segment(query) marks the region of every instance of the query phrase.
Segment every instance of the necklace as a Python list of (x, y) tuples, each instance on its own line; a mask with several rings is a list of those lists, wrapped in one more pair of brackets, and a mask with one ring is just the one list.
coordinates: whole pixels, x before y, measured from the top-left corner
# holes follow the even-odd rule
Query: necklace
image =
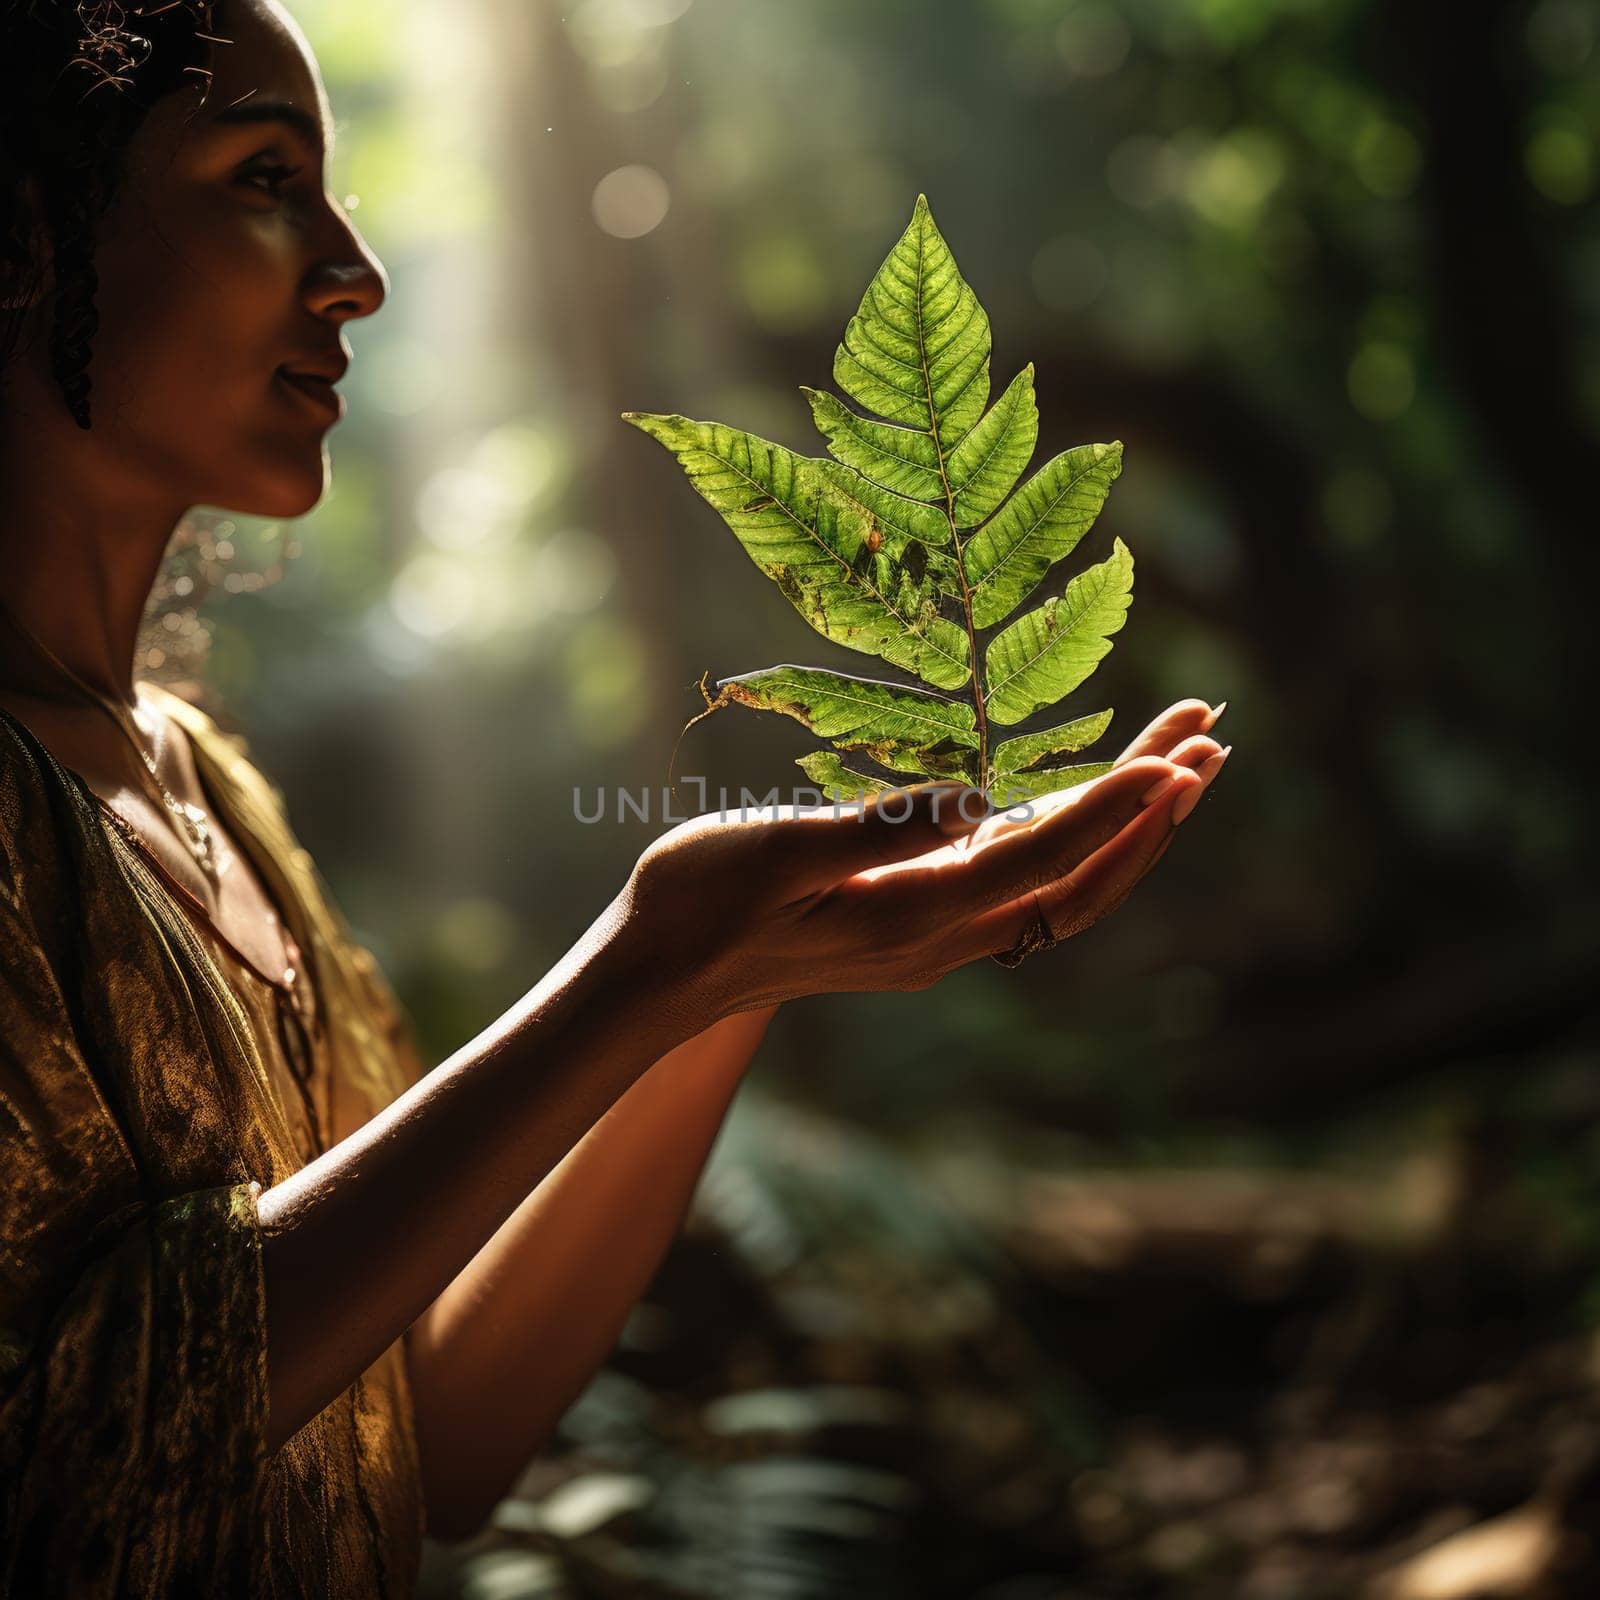
[(105, 806), (106, 814), (125, 837), (197, 923), (231, 953), (238, 963), (260, 979), (269, 990), (280, 1052), (294, 1082), (310, 1134), (312, 1149), (302, 1152), (308, 1162), (327, 1149), (316, 1099), (315, 1082), (317, 1061), (314, 1038), (322, 1036), (324, 1024), (307, 984), (301, 950), (285, 922), (283, 926), (287, 964), (281, 981), (268, 975), (215, 924), (202, 902), (176, 878), (138, 830), (111, 807)]
[(219, 883), (222, 869), (207, 813), (200, 807), (177, 799), (161, 780), (156, 759), (129, 725), (134, 714), (124, 721), (124, 709), (95, 689), (64, 663), (20, 621), (0, 599), (0, 610), (12, 628), (18, 632), (82, 693), (109, 715), (138, 754), (183, 842), (208, 880), (215, 886)]

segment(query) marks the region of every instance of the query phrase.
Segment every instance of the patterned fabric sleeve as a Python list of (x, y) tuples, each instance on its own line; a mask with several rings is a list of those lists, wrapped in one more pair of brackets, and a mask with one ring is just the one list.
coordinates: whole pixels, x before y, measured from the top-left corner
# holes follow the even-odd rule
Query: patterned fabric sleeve
[(90, 970), (115, 1004), (118, 967), (105, 951), (61, 952), (54, 925), (68, 885), (40, 883), (49, 871), (26, 847), (62, 835), (48, 786), (18, 780), (30, 754), (0, 725), (0, 1597), (250, 1596), (258, 1592), (256, 1503), (266, 1466), (264, 1427), (267, 1405), (264, 1291), (255, 1181), (233, 1182), (151, 1200), (129, 1129), (130, 1083), (85, 1040), (103, 1036), (87, 1017), (76, 978)]

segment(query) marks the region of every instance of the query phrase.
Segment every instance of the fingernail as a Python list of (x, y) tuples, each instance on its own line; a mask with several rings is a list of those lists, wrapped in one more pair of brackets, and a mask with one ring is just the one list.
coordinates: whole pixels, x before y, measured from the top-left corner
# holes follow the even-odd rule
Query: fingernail
[(1220, 717), (1227, 708), (1228, 702), (1224, 700), (1212, 708), (1211, 723), (1214, 724)]
[(1209, 782), (1221, 768), (1231, 750), (1231, 744), (1209, 758), (1196, 771), (1202, 782), (1183, 794), (1174, 802), (1171, 813), (1171, 821), (1174, 826), (1182, 823), (1193, 811)]
[(1156, 803), (1167, 795), (1180, 782), (1180, 775), (1175, 772), (1160, 779), (1141, 796), (1141, 805), (1146, 807)]

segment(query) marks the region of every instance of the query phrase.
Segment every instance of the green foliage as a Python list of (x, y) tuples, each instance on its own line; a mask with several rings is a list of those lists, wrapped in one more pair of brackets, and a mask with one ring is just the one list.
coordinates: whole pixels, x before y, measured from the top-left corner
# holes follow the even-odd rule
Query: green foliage
[[(1105, 764), (1043, 766), (1048, 758), (1081, 750), (1106, 731), (1110, 710), (1039, 733), (993, 742), (994, 725), (1013, 725), (1080, 688), (1110, 648), (1131, 600), (1133, 561), (1124, 544), (988, 640), (980, 655), (978, 632), (1001, 625), (1091, 529), (1122, 466), (1121, 443), (1081, 445), (1056, 456), (1024, 482), (1039, 427), (1031, 363), (989, 404), (991, 339), (988, 319), (919, 195), (910, 224), (871, 282), (836, 351), (833, 380), (865, 416), (832, 393), (802, 387), (832, 459), (806, 457), (727, 425), (674, 415), (623, 413), (675, 455), (694, 488), (721, 514), (752, 559), (818, 633), (848, 648), (880, 657), (938, 691), (787, 664), (723, 680), (708, 708), (733, 704), (790, 715), (843, 752), (917, 778), (963, 778), (1008, 800), (1041, 795), (1099, 776)], [(800, 758), (798, 765), (832, 798), (852, 798), (888, 785), (826, 751)]]

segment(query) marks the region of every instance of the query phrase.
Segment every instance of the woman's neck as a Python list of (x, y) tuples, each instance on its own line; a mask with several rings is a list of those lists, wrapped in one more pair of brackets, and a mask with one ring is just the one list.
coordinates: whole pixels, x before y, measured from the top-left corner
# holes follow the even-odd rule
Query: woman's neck
[(96, 552), (84, 551), (75, 562), (15, 563), (7, 550), (0, 553), (6, 576), (0, 619), (0, 685), (43, 700), (80, 701), (85, 697), (80, 683), (113, 702), (132, 707), (136, 640), (156, 567), (137, 593), (127, 577), (96, 563)]
[[(174, 531), (187, 506), (160, 499), (105, 468), (102, 452), (71, 421), (10, 415), (0, 423), (0, 598), (19, 623), (64, 666), (101, 694), (130, 707), (134, 706), (134, 654), (149, 595)], [(81, 699), (81, 692), (0, 614), (0, 686), (49, 700)]]

